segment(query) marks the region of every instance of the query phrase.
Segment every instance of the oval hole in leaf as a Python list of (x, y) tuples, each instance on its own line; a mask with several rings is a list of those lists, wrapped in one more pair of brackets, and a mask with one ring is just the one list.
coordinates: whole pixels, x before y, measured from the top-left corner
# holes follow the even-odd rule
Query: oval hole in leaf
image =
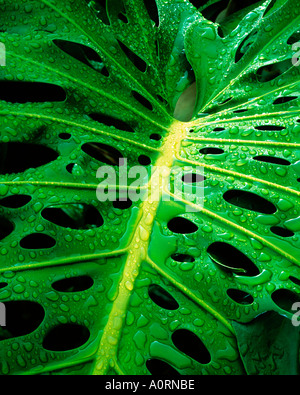
[(75, 163), (71, 163), (66, 166), (66, 170), (71, 174), (72, 174), (74, 166), (77, 165)]
[(89, 340), (90, 334), (89, 329), (82, 325), (74, 324), (68, 323), (70, 324), (62, 324), (55, 327), (50, 330), (46, 335), (43, 342), (43, 346), (46, 350), (55, 351), (65, 351), (72, 350), (78, 348), (83, 345)]
[(201, 364), (207, 364), (211, 361), (211, 357), (209, 351), (199, 337), (195, 334), (189, 330), (185, 329), (177, 329), (172, 335), (172, 339), (173, 343), (179, 350), (187, 355)]
[(137, 55), (129, 48), (119, 40), (117, 40), (119, 44), (120, 47), (129, 60), (131, 61), (138, 70), (144, 73), (146, 71), (147, 67), (147, 65), (145, 61)]
[(271, 296), (275, 304), (280, 308), (288, 312), (292, 312), (292, 307), (294, 303), (299, 303), (300, 301), (300, 295), (297, 294), (287, 289), (279, 289), (275, 291), (274, 291)]
[(169, 221), (167, 225), (168, 229), (174, 233), (183, 234), (188, 234), (195, 233), (198, 229), (198, 227), (191, 221), (185, 218), (181, 217), (175, 217)]
[(196, 259), (192, 256), (187, 254), (183, 254), (175, 253), (176, 254), (172, 254), (171, 257), (174, 261), (181, 262), (194, 262), (195, 260)]
[(53, 84), (34, 82), (8, 81), (0, 81), (0, 100), (4, 100), (11, 103), (25, 103), (30, 102), (34, 103), (47, 102), (62, 102), (66, 100), (66, 94), (63, 88), (59, 86)]
[(14, 228), (14, 226), (12, 222), (11, 222), (7, 219), (3, 217), (0, 217), (0, 241), (4, 239), (4, 238), (8, 236), (13, 232)]
[(263, 156), (257, 156), (252, 159), (263, 162), (275, 164), (279, 165), (283, 165), (288, 166), (291, 164), (288, 160), (281, 158), (269, 156), (265, 156), (261, 155)]
[(220, 104), (219, 102), (219, 106), (225, 105), (227, 103), (233, 99), (234, 98), (230, 97), (228, 98), (222, 102)]
[(32, 198), (28, 195), (13, 195), (4, 198), (0, 200), (0, 206), (4, 206), (3, 207), (15, 209), (20, 208), (24, 206), (30, 202)]
[(237, 63), (245, 54), (253, 44), (256, 40), (258, 31), (256, 30), (254, 31), (252, 31), (240, 44), (236, 52), (235, 59), (235, 63)]
[(63, 205), (46, 207), (41, 213), (42, 217), (48, 221), (54, 224), (65, 228), (78, 229), (85, 229), (98, 228), (102, 226), (104, 222), (103, 218), (98, 210), (93, 206), (85, 204), (67, 204)]
[(150, 18), (155, 24), (156, 27), (160, 26), (159, 25), (159, 15), (157, 5), (155, 0), (143, 0), (147, 11)]
[(54, 247), (56, 244), (56, 240), (50, 236), (46, 234), (40, 233), (34, 233), (24, 237), (20, 242), (20, 246), (25, 249), (37, 249), (35, 250), (44, 249), (48, 249)]
[(168, 105), (168, 101), (161, 96), (161, 95), (158, 94), (156, 95), (159, 101), (162, 102), (166, 107)]
[(290, 237), (294, 236), (294, 232), (291, 231), (285, 228), (278, 226), (274, 226), (270, 228), (271, 232), (279, 236), (284, 237)]
[(146, 367), (151, 374), (151, 375), (158, 376), (166, 376), (170, 377), (175, 376), (179, 376), (180, 374), (179, 372), (166, 362), (159, 359), (153, 358), (146, 360)]
[(140, 165), (147, 166), (151, 164), (151, 160), (150, 157), (149, 157), (145, 155), (141, 155), (138, 157), (138, 161)]
[(84, 275), (82, 276), (81, 276), (66, 278), (56, 281), (51, 285), (54, 290), (61, 292), (78, 292), (87, 290), (92, 287), (94, 283), (93, 279), (90, 276)]
[(261, 126), (256, 126), (255, 128), (256, 130), (265, 131), (280, 131), (286, 129), (285, 127), (274, 125), (259, 125)]
[(214, 242), (207, 248), (207, 252), (212, 261), (218, 265), (221, 269), (227, 272), (231, 272), (243, 276), (256, 276), (260, 273), (258, 269), (254, 263), (244, 254), (242, 252), (232, 245), (224, 242)]
[(188, 183), (197, 183), (202, 182), (206, 180), (206, 179), (207, 178), (202, 175), (195, 173), (190, 173), (183, 175), (182, 180), (183, 182)]
[(10, 174), (23, 172), (28, 169), (33, 168), (37, 168), (41, 166), (45, 165), (57, 159), (59, 154), (51, 148), (47, 147), (43, 145), (26, 143), (10, 142), (8, 143), (0, 143), (0, 156), (2, 160), (0, 168), (0, 174)]
[(253, 297), (248, 293), (241, 290), (233, 289), (228, 289), (227, 291), (227, 295), (234, 301), (239, 304), (245, 305), (249, 305), (253, 303), (254, 301)]
[(117, 129), (129, 132), (134, 133), (134, 129), (127, 123), (122, 120), (106, 115), (99, 113), (92, 113), (88, 115), (91, 118), (95, 121), (103, 124), (110, 127), (111, 126), (115, 127)]
[(298, 98), (297, 96), (287, 96), (285, 97), (281, 97), (276, 99), (273, 103), (274, 105), (287, 103), (294, 100)]
[(297, 30), (291, 35), (287, 41), (288, 46), (289, 45), (292, 45), (298, 43), (300, 40), (300, 31), (298, 27)]
[(248, 109), (239, 109), (241, 110), (236, 110), (232, 112), (234, 113), (243, 113), (249, 111)]
[(149, 100), (148, 100), (143, 96), (137, 92), (136, 91), (132, 91), (132, 94), (135, 99), (147, 109), (151, 111), (153, 110), (153, 107)]
[(207, 155), (209, 154), (212, 155), (219, 155), (224, 153), (224, 150), (216, 147), (205, 147), (198, 151), (202, 154)]
[(267, 214), (274, 214), (277, 210), (274, 204), (270, 202), (264, 198), (254, 193), (241, 190), (230, 190), (224, 193), (223, 197), (228, 203), (241, 208), (260, 213)]
[(126, 200), (121, 199), (123, 200), (117, 199), (117, 200), (113, 202), (113, 207), (119, 209), (123, 210), (128, 209), (132, 206), (132, 201), (128, 198), (126, 198)]
[(293, 276), (290, 276), (289, 279), (295, 284), (299, 286), (300, 286), (300, 279), (297, 278)]
[(149, 138), (152, 140), (158, 141), (161, 140), (162, 136), (158, 134), (154, 133), (155, 134), (151, 134)]
[(281, 75), (291, 68), (293, 67), (291, 59), (287, 59), (287, 60), (260, 67), (257, 71), (256, 73), (256, 77), (259, 82), (268, 82), (273, 80)]
[(70, 133), (60, 133), (58, 137), (63, 140), (68, 140), (72, 137)]
[(86, 143), (82, 145), (81, 149), (87, 154), (93, 158), (101, 162), (108, 164), (108, 165), (117, 166), (123, 165), (122, 159), (124, 159), (123, 156), (120, 151), (113, 147), (105, 144), (94, 142), (92, 143)]
[(6, 325), (3, 331), (0, 327), (0, 341), (8, 339), (26, 335), (31, 333), (40, 326), (45, 316), (44, 308), (39, 304), (35, 302), (29, 301), (7, 301), (9, 302), (4, 302), (6, 314)]
[(85, 45), (65, 40), (56, 39), (52, 42), (64, 52), (98, 72), (105, 76), (109, 75), (107, 68), (105, 67), (101, 58), (95, 50)]
[(174, 310), (178, 309), (179, 305), (173, 296), (163, 288), (160, 286), (156, 284), (151, 284), (149, 287), (148, 292), (149, 296), (154, 303), (163, 308), (169, 310)]

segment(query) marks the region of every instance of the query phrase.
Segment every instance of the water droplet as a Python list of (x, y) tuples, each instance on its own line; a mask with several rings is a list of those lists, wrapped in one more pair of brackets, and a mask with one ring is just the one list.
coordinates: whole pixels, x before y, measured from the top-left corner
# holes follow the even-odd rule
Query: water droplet
[(130, 281), (126, 281), (125, 286), (127, 290), (132, 291), (133, 289), (133, 283)]
[(24, 292), (25, 291), (25, 287), (21, 284), (18, 284), (13, 287), (13, 291), (19, 294)]

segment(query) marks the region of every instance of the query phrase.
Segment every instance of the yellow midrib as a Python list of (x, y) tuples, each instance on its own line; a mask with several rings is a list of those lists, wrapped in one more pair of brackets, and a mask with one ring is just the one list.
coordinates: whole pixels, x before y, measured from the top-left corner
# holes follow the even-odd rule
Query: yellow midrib
[[(148, 183), (148, 198), (142, 203), (140, 211), (141, 215), (132, 238), (128, 251), (127, 257), (118, 290), (118, 294), (114, 302), (96, 354), (94, 367), (92, 375), (104, 375), (110, 367), (114, 366), (118, 350), (119, 341), (126, 317), (128, 304), (142, 263), (146, 258), (155, 217), (156, 215), (163, 191), (167, 188), (169, 181), (169, 173), (166, 171), (161, 174), (160, 180), (153, 174)], [(176, 121), (170, 126), (170, 131), (163, 144), (160, 157), (156, 161), (155, 166), (159, 169), (171, 170), (176, 155), (179, 151), (181, 142), (186, 136), (187, 123)]]

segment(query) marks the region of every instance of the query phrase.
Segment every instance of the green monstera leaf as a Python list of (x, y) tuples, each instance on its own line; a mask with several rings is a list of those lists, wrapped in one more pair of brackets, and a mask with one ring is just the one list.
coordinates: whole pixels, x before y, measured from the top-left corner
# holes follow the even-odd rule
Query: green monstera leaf
[(0, 374), (65, 374), (88, 375), (128, 374), (185, 374), (190, 375), (295, 374), (299, 372), (299, 327), (294, 315), (300, 299), (299, 245), (300, 217), (299, 209), (300, 151), (300, 70), (298, 64), (300, 5), (297, 0), (245, 1), (242, 7), (237, 1), (139, 0), (5, 0), (0, 2), (0, 35), (1, 49), (0, 88), (0, 299), (6, 321), (0, 328)]

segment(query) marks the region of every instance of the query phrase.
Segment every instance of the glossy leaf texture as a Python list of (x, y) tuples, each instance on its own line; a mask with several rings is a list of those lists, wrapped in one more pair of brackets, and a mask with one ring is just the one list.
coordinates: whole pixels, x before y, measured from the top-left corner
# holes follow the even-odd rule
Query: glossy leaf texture
[[(300, 302), (299, 240), (300, 222), (299, 204), (300, 158), (300, 70), (295, 61), (295, 43), (299, 42), (300, 6), (297, 0), (247, 1), (243, 7), (234, 1), (198, 0), (42, 0), (36, 1), (6, 0), (0, 3), (0, 41), (5, 49), (5, 62), (0, 69), (0, 300), (6, 307), (7, 325), (0, 328), (0, 371), (2, 375), (27, 374), (99, 375), (118, 374), (148, 375), (152, 374), (225, 375), (299, 373), (299, 326), (292, 325), (293, 305)], [(181, 94), (192, 86), (196, 93), (195, 106), (191, 119), (186, 122), (175, 119), (173, 114)], [(104, 167), (116, 171), (117, 177), (110, 185), (116, 193), (112, 200), (101, 201), (97, 193), (100, 180), (98, 169)], [(135, 165), (146, 170), (139, 183), (125, 184)], [(184, 193), (178, 193), (178, 181), (185, 185)], [(271, 336), (261, 336), (265, 324)], [(154, 169), (162, 169), (159, 183)], [(252, 363), (257, 356), (263, 363)]]

